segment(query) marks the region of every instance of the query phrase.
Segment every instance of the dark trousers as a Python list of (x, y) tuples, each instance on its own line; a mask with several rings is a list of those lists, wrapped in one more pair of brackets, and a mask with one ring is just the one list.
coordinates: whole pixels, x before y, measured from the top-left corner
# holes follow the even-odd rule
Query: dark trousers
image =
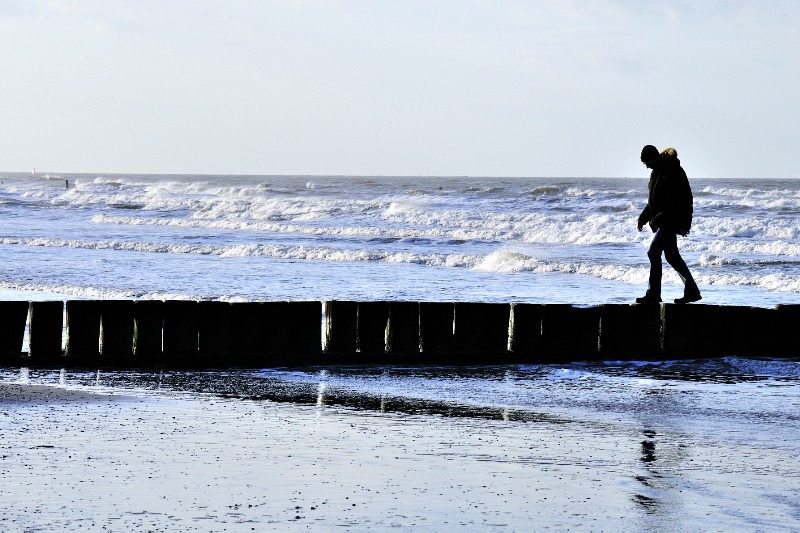
[(684, 283), (684, 295), (689, 296), (701, 294), (686, 264), (680, 255), (677, 245), (677, 236), (674, 231), (659, 227), (648, 251), (648, 255), (651, 265), (647, 296), (661, 300), (661, 295), (662, 262), (661, 257), (662, 253), (669, 264), (677, 271)]

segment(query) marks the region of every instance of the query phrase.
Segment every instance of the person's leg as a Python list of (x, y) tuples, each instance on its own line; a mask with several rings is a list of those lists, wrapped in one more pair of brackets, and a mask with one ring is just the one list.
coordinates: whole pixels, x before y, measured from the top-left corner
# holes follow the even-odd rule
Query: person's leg
[(664, 256), (667, 261), (676, 271), (684, 282), (684, 296), (695, 296), (701, 294), (688, 268), (680, 254), (677, 245), (677, 235), (673, 233), (669, 233), (669, 238), (664, 240)]
[(662, 229), (658, 229), (656, 233), (647, 254), (651, 265), (647, 292), (646, 297), (655, 299), (660, 301), (661, 295), (662, 261), (661, 257), (665, 244), (665, 238), (669, 234)]

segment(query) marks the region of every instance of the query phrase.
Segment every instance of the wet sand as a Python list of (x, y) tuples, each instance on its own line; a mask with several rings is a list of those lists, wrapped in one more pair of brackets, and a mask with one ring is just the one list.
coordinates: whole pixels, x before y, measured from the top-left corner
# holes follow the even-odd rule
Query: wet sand
[(654, 432), (643, 434), (623, 421), (598, 423), (585, 420), (522, 422), (385, 413), (286, 403), (221, 398), (212, 396), (108, 395), (44, 385), (0, 383), (0, 499), (0, 530), (33, 529), (231, 531), (342, 526), (346, 529), (427, 528), (437, 530), (455, 526), (492, 530), (571, 529), (587, 530), (792, 529), (798, 524), (798, 456), (772, 447), (730, 446), (718, 441), (692, 442)]

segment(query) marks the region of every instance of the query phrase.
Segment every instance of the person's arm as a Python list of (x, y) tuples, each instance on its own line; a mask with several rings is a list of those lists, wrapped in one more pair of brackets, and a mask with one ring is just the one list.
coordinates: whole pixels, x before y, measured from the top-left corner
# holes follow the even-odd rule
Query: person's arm
[(643, 210), (639, 217), (637, 221), (637, 230), (641, 232), (643, 228), (644, 224), (650, 221), (651, 217), (650, 209), (648, 204)]

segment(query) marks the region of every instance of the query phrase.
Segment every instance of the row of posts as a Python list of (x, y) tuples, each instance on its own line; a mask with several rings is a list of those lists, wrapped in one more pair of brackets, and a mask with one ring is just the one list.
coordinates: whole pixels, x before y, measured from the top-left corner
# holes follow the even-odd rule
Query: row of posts
[[(780, 305), (773, 309), (738, 306), (690, 305), (635, 305), (611, 304), (585, 308), (562, 304), (510, 304), (488, 303), (307, 301), (230, 303), (214, 301), (97, 300), (58, 301), (0, 302), (0, 357), (4, 365), (78, 365), (86, 363), (125, 367), (158, 365), (208, 368), (286, 366), (325, 364), (541, 364), (614, 359), (664, 359), (726, 356), (730, 355), (792, 357), (800, 355), (795, 328), (800, 318), (800, 305)], [(21, 352), (26, 324), (29, 332), (29, 351)], [(66, 316), (66, 342), (61, 346)]]

